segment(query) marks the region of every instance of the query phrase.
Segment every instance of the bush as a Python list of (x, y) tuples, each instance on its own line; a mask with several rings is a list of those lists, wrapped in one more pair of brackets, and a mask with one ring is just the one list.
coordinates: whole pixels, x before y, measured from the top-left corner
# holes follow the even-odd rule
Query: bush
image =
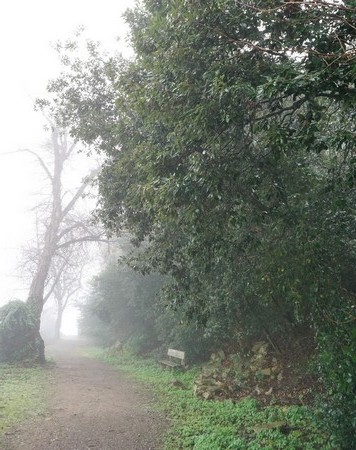
[(14, 300), (0, 308), (0, 362), (13, 362), (26, 359), (31, 359), (35, 353), (35, 338), (38, 332), (35, 320), (27, 304), (18, 300)]
[(183, 314), (170, 308), (166, 308), (159, 311), (156, 317), (155, 325), (162, 349), (162, 355), (166, 355), (167, 348), (175, 348), (186, 352), (187, 362), (192, 363), (200, 362), (209, 359), (211, 353), (215, 347), (214, 340), (205, 334), (205, 329), (193, 322), (188, 323)]
[(321, 335), (320, 340), (321, 351), (320, 371), (324, 378), (327, 390), (327, 394), (323, 404), (324, 416), (331, 434), (331, 439), (336, 448), (341, 448), (347, 450), (355, 448), (356, 423), (356, 330), (351, 321), (348, 326), (339, 327), (333, 334), (325, 334)]

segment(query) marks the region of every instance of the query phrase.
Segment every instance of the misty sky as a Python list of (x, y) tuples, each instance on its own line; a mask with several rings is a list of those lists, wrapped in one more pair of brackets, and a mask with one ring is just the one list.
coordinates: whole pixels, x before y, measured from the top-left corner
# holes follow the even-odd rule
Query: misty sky
[(42, 128), (44, 119), (33, 111), (33, 102), (36, 97), (43, 95), (48, 80), (58, 74), (59, 69), (55, 54), (50, 43), (72, 37), (75, 30), (80, 26), (84, 26), (88, 37), (102, 42), (105, 48), (124, 50), (125, 44), (124, 37), (127, 31), (121, 16), (126, 8), (134, 5), (134, 0), (101, 0), (100, 2), (88, 0), (64, 0), (60, 2), (45, 0), (14, 0), (10, 2), (3, 2), (0, 11), (0, 39), (2, 66), (0, 74), (1, 122), (0, 161), (0, 194), (1, 210), (0, 233), (0, 306), (13, 298), (26, 299), (26, 290), (14, 276), (21, 248), (31, 237), (33, 232), (33, 216), (30, 210), (36, 200), (33, 195), (36, 190), (37, 168), (29, 154), (7, 154), (22, 148), (38, 149), (46, 136)]

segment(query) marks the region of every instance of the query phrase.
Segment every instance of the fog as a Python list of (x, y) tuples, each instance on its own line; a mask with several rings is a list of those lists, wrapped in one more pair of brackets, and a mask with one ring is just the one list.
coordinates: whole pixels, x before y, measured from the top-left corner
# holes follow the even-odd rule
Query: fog
[[(127, 29), (121, 16), (127, 7), (132, 6), (134, 2), (130, 0), (119, 1), (105, 0), (99, 3), (80, 0), (73, 2), (65, 0), (56, 5), (52, 2), (37, 0), (29, 2), (23, 0), (16, 2), (7, 2), (3, 5), (0, 20), (0, 35), (2, 62), (2, 70), (0, 75), (1, 117), (2, 133), (0, 147), (0, 198), (2, 209), (0, 228), (0, 306), (12, 299), (26, 300), (30, 281), (21, 270), (22, 249), (35, 238), (35, 218), (33, 210), (44, 188), (39, 175), (39, 166), (29, 153), (15, 153), (20, 149), (27, 148), (38, 152), (47, 137), (43, 127), (44, 121), (42, 116), (34, 111), (34, 99), (44, 94), (48, 80), (59, 73), (60, 67), (52, 46), (54, 42), (71, 38), (77, 28), (83, 26), (87, 37), (101, 42), (104, 48), (110, 51), (118, 50), (128, 55), (130, 51), (125, 40)], [(63, 334), (75, 334), (77, 330), (77, 321), (78, 311), (74, 308), (69, 308), (65, 314), (62, 330)]]

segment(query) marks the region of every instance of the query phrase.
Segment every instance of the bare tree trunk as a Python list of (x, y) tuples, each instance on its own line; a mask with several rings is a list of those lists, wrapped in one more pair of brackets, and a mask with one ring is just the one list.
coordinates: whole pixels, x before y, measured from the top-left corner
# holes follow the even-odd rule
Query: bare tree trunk
[(40, 334), (40, 330), (41, 316), (44, 304), (44, 289), (50, 266), (50, 260), (49, 255), (47, 256), (43, 255), (43, 257), (31, 284), (29, 295), (27, 302), (30, 308), (35, 320), (36, 331), (33, 337), (33, 341), (32, 346), (33, 354), (29, 356), (41, 363), (45, 362), (45, 349), (44, 342)]

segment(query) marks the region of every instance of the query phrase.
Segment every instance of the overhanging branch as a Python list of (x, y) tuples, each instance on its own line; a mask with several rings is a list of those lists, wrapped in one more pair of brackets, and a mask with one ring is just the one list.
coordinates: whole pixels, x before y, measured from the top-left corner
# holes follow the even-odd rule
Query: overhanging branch
[(64, 249), (62, 248), (67, 248), (72, 245), (88, 242), (103, 242), (108, 243), (109, 241), (108, 239), (104, 239), (102, 235), (91, 235), (89, 236), (85, 236), (73, 239), (71, 239), (61, 244), (58, 244), (56, 247), (57, 250)]

